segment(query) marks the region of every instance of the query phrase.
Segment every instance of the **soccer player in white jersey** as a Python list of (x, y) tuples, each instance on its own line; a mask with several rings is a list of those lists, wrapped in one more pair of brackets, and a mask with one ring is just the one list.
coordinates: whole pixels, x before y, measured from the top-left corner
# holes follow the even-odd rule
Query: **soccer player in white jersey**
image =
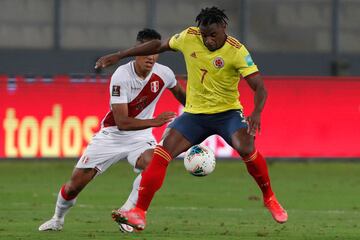
[[(104, 172), (112, 165), (122, 159), (127, 159), (137, 172), (145, 169), (152, 157), (156, 142), (152, 134), (152, 127), (159, 127), (171, 121), (176, 115), (172, 112), (164, 112), (153, 119), (155, 107), (161, 95), (166, 88), (170, 90), (179, 102), (185, 105), (185, 92), (176, 80), (173, 71), (169, 68), (156, 62), (159, 54), (144, 56), (139, 56), (133, 61), (119, 67), (112, 76), (110, 86), (110, 102), (111, 108), (103, 120), (100, 131), (94, 136), (76, 165), (69, 182), (65, 183), (59, 191), (53, 217), (39, 227), (39, 231), (54, 230), (62, 230), (66, 213), (75, 203), (78, 195), (85, 186), (96, 176)], [(134, 181), (132, 191), (128, 199), (121, 208), (127, 210), (135, 206), (138, 196), (138, 189), (141, 179), (140, 173)], [(156, 39), (161, 39), (160, 34), (151, 29), (144, 29), (137, 34), (137, 43), (139, 44)], [(119, 224), (120, 231), (132, 232), (133, 228), (124, 224)]]

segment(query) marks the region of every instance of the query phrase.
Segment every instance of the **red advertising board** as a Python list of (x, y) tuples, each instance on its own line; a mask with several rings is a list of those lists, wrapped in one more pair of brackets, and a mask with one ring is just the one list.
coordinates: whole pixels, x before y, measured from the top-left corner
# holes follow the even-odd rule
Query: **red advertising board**
[[(94, 133), (98, 130), (102, 119), (109, 109), (109, 101), (108, 78), (89, 78), (85, 77), (77, 78), (71, 78), (67, 76), (56, 76), (52, 78), (31, 78), (0, 76), (0, 158), (11, 157), (19, 158), (34, 157), (78, 157)], [(265, 83), (269, 94), (265, 109), (262, 116), (262, 132), (257, 137), (256, 143), (257, 147), (265, 156), (278, 157), (360, 157), (360, 78), (306, 77), (265, 77)], [(220, 137), (212, 136), (206, 140), (205, 144), (213, 148), (217, 156), (229, 157), (238, 155)], [(167, 90), (159, 102), (155, 114), (170, 110), (181, 113), (182, 107)], [(245, 114), (249, 114), (253, 106), (253, 94), (244, 81), (240, 82), (241, 101), (245, 107)], [(154, 129), (154, 133), (157, 139), (161, 137), (164, 127)]]

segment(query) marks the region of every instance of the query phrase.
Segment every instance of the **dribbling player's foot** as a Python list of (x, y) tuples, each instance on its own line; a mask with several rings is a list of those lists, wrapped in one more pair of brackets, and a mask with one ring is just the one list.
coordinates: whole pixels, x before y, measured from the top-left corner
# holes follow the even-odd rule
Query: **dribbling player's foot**
[(274, 195), (273, 196), (263, 201), (265, 206), (270, 212), (275, 221), (276, 221), (279, 223), (285, 223), (288, 219), (288, 215), (286, 211), (280, 204)]
[(120, 223), (118, 223), (119, 229), (122, 233), (127, 233), (127, 234), (135, 232), (135, 229), (131, 226), (126, 224)]
[(135, 207), (129, 210), (120, 210), (122, 209), (114, 210), (112, 212), (112, 216), (113, 220), (117, 222), (119, 224), (124, 224), (129, 225), (139, 231), (144, 230), (146, 223), (146, 212), (141, 209)]
[(53, 218), (40, 225), (38, 229), (40, 231), (58, 231), (62, 230), (64, 224), (64, 220), (56, 219), (57, 218)]
[(125, 210), (127, 209), (119, 208), (121, 209), (113, 210), (112, 215), (112, 216), (114, 220), (118, 225), (119, 229), (122, 233), (131, 233), (135, 232), (135, 230), (132, 226), (122, 223), (117, 222), (114, 218), (113, 213), (113, 212), (117, 212), (121, 210)]

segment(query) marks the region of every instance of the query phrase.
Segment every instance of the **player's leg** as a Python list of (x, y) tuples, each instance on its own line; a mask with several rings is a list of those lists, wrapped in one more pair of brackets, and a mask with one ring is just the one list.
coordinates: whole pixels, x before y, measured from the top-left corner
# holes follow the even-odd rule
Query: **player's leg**
[(237, 151), (242, 158), (245, 164), (250, 175), (254, 178), (262, 192), (264, 200), (270, 198), (273, 194), (270, 182), (267, 165), (265, 160), (259, 152), (255, 149), (254, 144), (254, 137), (248, 134), (246, 128), (242, 128), (234, 132), (232, 136), (232, 144), (233, 148)]
[(55, 211), (55, 217), (62, 218), (64, 217), (68, 209), (75, 204), (76, 199), (78, 195), (92, 179), (93, 179), (97, 172), (94, 168), (75, 168), (72, 174), (70, 181), (63, 185), (59, 193), (60, 198), (58, 198), (57, 205), (58, 206)]
[[(100, 174), (113, 164), (126, 156), (126, 151), (121, 145), (123, 141), (119, 140), (117, 141), (113, 141), (114, 136), (110, 133), (104, 131), (100, 131), (94, 136), (82, 156), (77, 163), (71, 177), (70, 181), (62, 186), (59, 192), (56, 203), (55, 212), (53, 218), (39, 227), (39, 231), (50, 230), (61, 230), (64, 220), (65, 215), (71, 207), (75, 204), (77, 196), (84, 187), (98, 174)], [(113, 142), (117, 145), (111, 145), (107, 142)], [(55, 224), (55, 226), (49, 226)]]
[(287, 221), (288, 217), (286, 210), (282, 207), (276, 198), (272, 190), (266, 160), (254, 146), (254, 137), (248, 134), (246, 129), (241, 128), (232, 135), (232, 146), (236, 149), (246, 165), (248, 171), (250, 175), (254, 178), (257, 183), (263, 194), (264, 204), (268, 209), (272, 215), (275, 220), (280, 223), (284, 223)]
[[(129, 154), (128, 159), (129, 163), (134, 166), (134, 171), (139, 172), (145, 169), (151, 160), (153, 155), (154, 149), (150, 148), (152, 149), (147, 149), (144, 151), (139, 155), (136, 150), (133, 154)], [(134, 179), (132, 190), (128, 198), (124, 204), (118, 209), (112, 211), (112, 215), (113, 219), (117, 222), (118, 214), (120, 210), (129, 210), (135, 207), (137, 202), (138, 196), (138, 191), (141, 179), (141, 173), (139, 173), (135, 180)], [(130, 233), (134, 232), (134, 228), (126, 224), (122, 223), (118, 223), (120, 231), (126, 233)], [(147, 145), (146, 148), (148, 147)], [(132, 159), (135, 158), (134, 160)]]
[(254, 136), (248, 134), (247, 131), (248, 125), (241, 111), (228, 111), (228, 112), (217, 114), (219, 116), (214, 121), (213, 125), (219, 126), (217, 131), (219, 135), (223, 137), (239, 154), (243, 159), (247, 167), (248, 171), (254, 178), (263, 192), (264, 199), (267, 199), (273, 195), (271, 187), (267, 168), (265, 159), (255, 150), (254, 143)]
[(202, 116), (195, 114), (184, 113), (173, 121), (165, 132), (162, 142), (162, 146), (158, 145), (154, 150), (153, 157), (149, 165), (142, 174), (142, 179), (140, 185), (139, 198), (136, 207), (141, 209), (146, 212), (155, 193), (162, 185), (166, 172), (167, 166), (172, 159), (188, 149), (195, 144), (201, 143), (207, 137), (211, 135), (209, 129), (203, 126), (204, 120), (203, 122)]
[[(147, 149), (144, 151), (139, 155), (135, 153), (134, 155), (137, 156), (134, 165), (134, 170), (140, 174), (135, 178), (135, 179), (133, 183), (133, 187), (131, 192), (127, 200), (123, 206), (120, 208), (128, 210), (132, 208), (136, 205), (138, 197), (138, 189), (140, 184), (141, 178), (141, 171), (142, 171), (147, 167), (151, 160), (153, 155), (154, 150), (153, 148), (151, 149)], [(132, 162), (131, 158), (132, 156), (130, 154), (129, 158), (130, 156), (129, 162)]]
[(61, 187), (57, 197), (54, 214), (52, 218), (44, 223), (39, 227), (39, 231), (55, 230), (62, 230), (65, 216), (71, 207), (75, 204), (77, 196), (81, 191), (93, 178), (97, 172), (95, 169), (87, 168), (85, 169), (75, 168), (72, 174), (70, 181), (65, 184)]
[(122, 211), (118, 220), (133, 226), (139, 230), (143, 230), (145, 226), (145, 214), (156, 192), (162, 185), (165, 177), (168, 164), (172, 159), (189, 148), (193, 145), (199, 143), (206, 138), (208, 133), (204, 131), (201, 127), (197, 125), (197, 119), (191, 114), (184, 113), (168, 126), (170, 129), (166, 131), (162, 146), (158, 145), (154, 150), (153, 157), (149, 165), (142, 173), (142, 178), (140, 184), (139, 197), (135, 208), (134, 208), (129, 211)]
[(163, 141), (163, 145), (158, 145), (154, 150), (153, 157), (149, 165), (142, 173), (142, 179), (140, 183), (139, 199), (136, 206), (146, 212), (156, 191), (162, 186), (166, 173), (167, 167), (169, 163), (172, 159), (193, 145), (179, 132), (175, 129), (171, 128), (171, 129), (167, 131), (167, 136), (165, 136)]
[[(168, 132), (168, 136), (164, 138), (163, 146), (158, 145), (154, 150), (153, 158), (147, 168), (142, 172), (141, 176), (142, 176), (139, 188), (138, 198), (137, 202), (136, 207), (130, 210), (126, 211), (120, 210), (116, 215), (116, 221), (120, 223), (124, 223), (133, 227), (138, 230), (144, 230), (146, 223), (145, 216), (148, 208), (157, 190), (159, 190), (163, 183), (166, 173), (167, 167), (169, 163), (173, 158), (167, 149), (170, 149), (173, 154), (177, 154), (176, 156), (182, 152), (188, 149), (191, 145), (181, 134), (174, 129), (172, 129)], [(172, 145), (172, 140), (169, 144), (166, 140), (171, 139), (176, 140), (177, 144)]]
[(277, 201), (271, 188), (270, 180), (266, 161), (260, 153), (256, 150), (254, 142), (255, 142), (255, 138), (247, 133), (247, 129), (248, 125), (241, 111), (236, 111), (234, 110), (219, 114), (212, 124), (212, 125), (219, 126), (217, 129), (217, 133), (225, 139), (227, 143), (231, 145), (239, 154), (242, 158), (250, 175), (254, 178), (263, 194), (265, 206), (269, 209), (275, 220), (281, 223), (286, 222), (287, 218), (287, 214), (286, 212)]
[(138, 197), (138, 191), (141, 179), (141, 173), (139, 173), (136, 178), (135, 178), (133, 183), (132, 190), (129, 195), (127, 200), (126, 201), (120, 208), (116, 209), (113, 210), (111, 214), (112, 218), (118, 225), (120, 231), (124, 233), (130, 233), (134, 232), (134, 228), (133, 227), (118, 220), (119, 216), (119, 211), (123, 211), (124, 210), (126, 211), (131, 209), (135, 207)]

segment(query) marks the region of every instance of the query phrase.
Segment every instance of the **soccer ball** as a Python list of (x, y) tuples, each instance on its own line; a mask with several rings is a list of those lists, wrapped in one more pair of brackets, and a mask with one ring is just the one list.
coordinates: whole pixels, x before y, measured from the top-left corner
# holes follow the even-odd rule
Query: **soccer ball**
[(216, 161), (215, 156), (212, 150), (205, 146), (201, 145), (194, 145), (185, 153), (184, 162), (185, 169), (191, 174), (195, 176), (205, 176), (209, 174), (214, 171), (216, 163)]

